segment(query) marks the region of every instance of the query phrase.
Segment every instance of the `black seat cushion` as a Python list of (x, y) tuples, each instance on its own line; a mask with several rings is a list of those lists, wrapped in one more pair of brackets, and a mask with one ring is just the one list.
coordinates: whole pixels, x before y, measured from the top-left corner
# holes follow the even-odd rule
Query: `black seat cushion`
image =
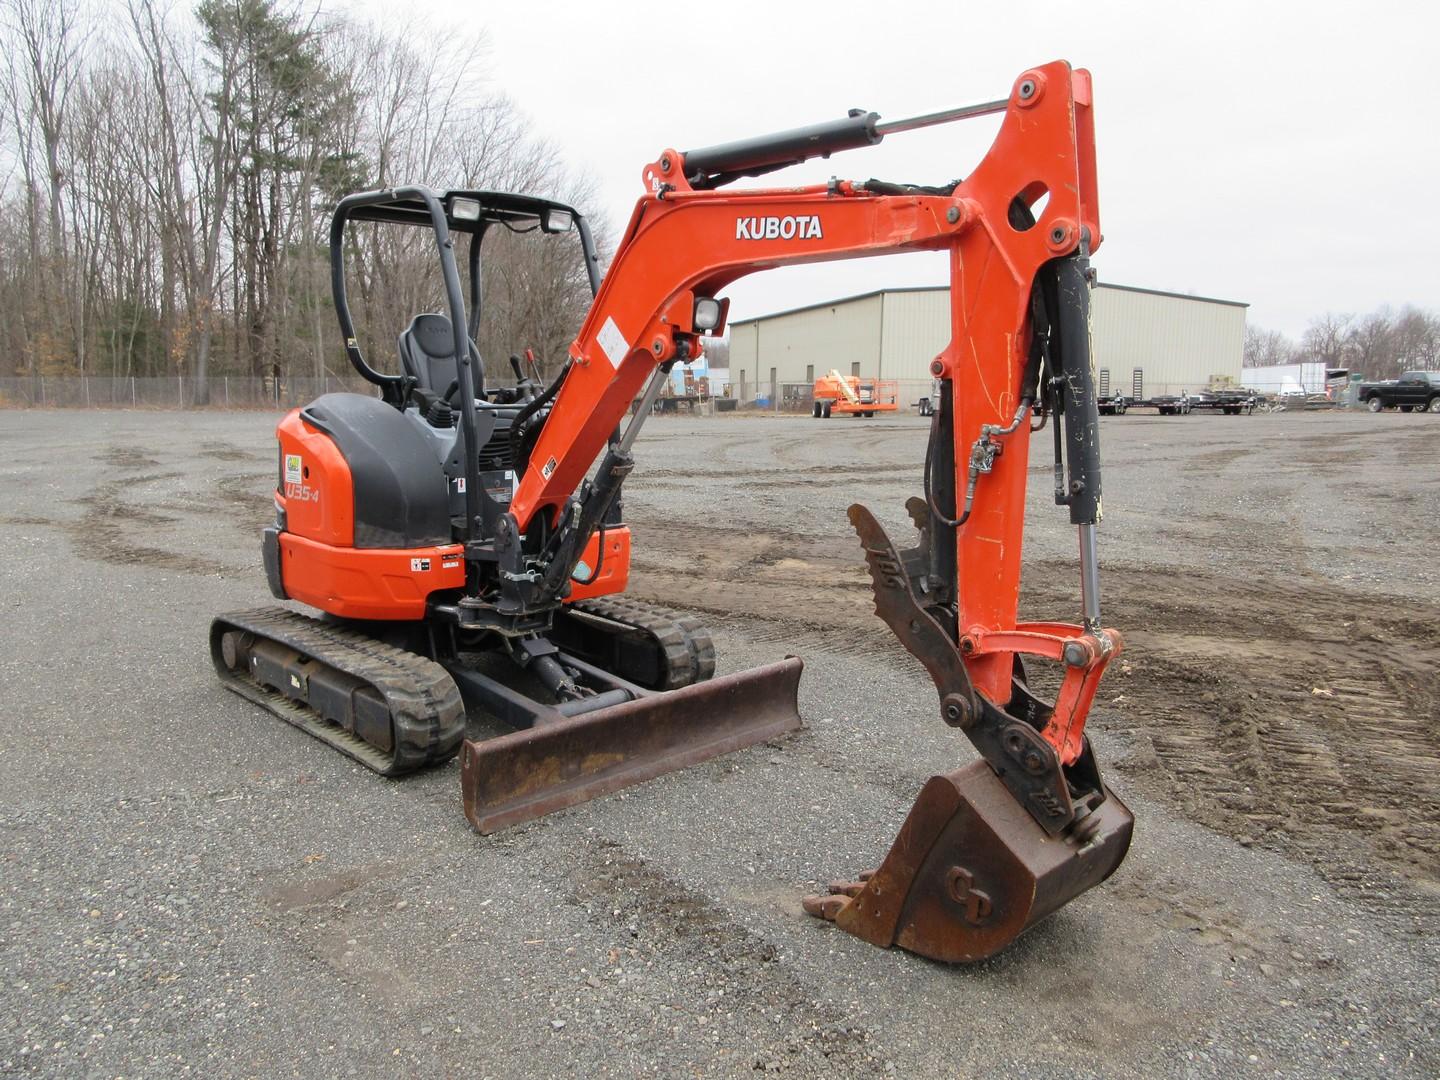
[(416, 315), (399, 339), (398, 346), (400, 361), (405, 372), (415, 378), (420, 389), (442, 396), (458, 377), (452, 323), (446, 315), (434, 313)]

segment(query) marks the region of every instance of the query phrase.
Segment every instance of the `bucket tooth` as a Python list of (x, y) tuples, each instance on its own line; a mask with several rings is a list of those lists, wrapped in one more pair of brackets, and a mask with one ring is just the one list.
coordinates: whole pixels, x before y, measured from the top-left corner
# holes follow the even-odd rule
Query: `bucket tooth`
[(802, 660), (791, 656), (784, 661), (655, 694), (483, 741), (466, 740), (462, 752), (462, 794), (466, 816), (480, 833), (491, 833), (801, 728), (797, 699)]
[(947, 963), (973, 962), (993, 956), (1042, 919), (1109, 876), (1123, 860), (1130, 843), (1134, 817), (1109, 790), (1087, 819), (1082, 840), (1073, 830), (1052, 837), (1016, 801), (986, 762), (980, 760), (958, 771), (932, 777), (923, 788), (883, 863), (852, 896), (849, 882), (827, 896), (806, 898), (805, 910), (879, 947), (896, 945), (922, 956)]

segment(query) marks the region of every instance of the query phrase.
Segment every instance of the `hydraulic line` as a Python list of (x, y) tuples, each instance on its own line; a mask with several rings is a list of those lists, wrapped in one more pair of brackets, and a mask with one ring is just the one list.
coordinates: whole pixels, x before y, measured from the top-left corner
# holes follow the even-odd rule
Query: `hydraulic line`
[(1031, 398), (1023, 398), (1010, 423), (1003, 427), (992, 424), (982, 425), (981, 436), (973, 443), (967, 474), (967, 485), (963, 505), (963, 511), (958, 518), (951, 519), (939, 510), (933, 495), (931, 473), (931, 457), (927, 453), (923, 481), (924, 494), (930, 510), (943, 526), (953, 528), (963, 525), (969, 518), (979, 477), (992, 471), (995, 457), (1001, 452), (1002, 444), (998, 440), (1015, 432), (1024, 420), (1033, 402)]
[(591, 585), (599, 579), (604, 563), (606, 527), (603, 520), (597, 529), (598, 543), (596, 564), (589, 577), (583, 580), (572, 577), (572, 581), (581, 585)]
[[(603, 528), (604, 518), (633, 466), (630, 450), (669, 375), (671, 364), (665, 363), (656, 368), (633, 416), (623, 432), (608, 448), (581, 499), (570, 499), (551, 539), (546, 544), (538, 561), (546, 567), (544, 574), (545, 589), (552, 595), (557, 595), (571, 575), (591, 535)], [(593, 576), (582, 584), (595, 580)]]
[[(940, 511), (933, 497), (930, 454), (926, 457), (923, 488), (930, 510), (943, 526), (953, 528), (964, 524), (970, 515), (979, 475), (990, 473), (1001, 446), (996, 440), (1014, 433), (1040, 396), (1038, 388), (1041, 370), (1048, 365), (1051, 324), (1044, 291), (1038, 279), (1031, 291), (1032, 332), (1030, 349), (1021, 378), (1021, 402), (1009, 425), (1004, 427), (988, 424), (982, 426), (981, 435), (972, 447), (963, 511), (958, 518), (952, 519)], [(1022, 228), (1034, 225), (1034, 220), (1028, 207), (1017, 197), (1010, 205), (1009, 212), (1012, 224)], [(1045, 412), (1041, 412), (1041, 425), (1031, 428), (1031, 432), (1043, 429)]]
[(522, 475), (528, 465), (528, 454), (522, 459), (520, 452), (520, 442), (524, 427), (527, 421), (555, 397), (572, 365), (572, 360), (568, 359), (550, 386), (539, 396), (531, 399), (521, 410), (512, 422), (509, 433), (509, 441), (512, 459), (517, 476)]

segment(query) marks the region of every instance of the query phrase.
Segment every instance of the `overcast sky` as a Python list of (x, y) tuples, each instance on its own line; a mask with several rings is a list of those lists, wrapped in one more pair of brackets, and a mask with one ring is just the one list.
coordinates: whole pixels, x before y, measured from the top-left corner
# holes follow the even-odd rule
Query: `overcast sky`
[[(1420, 2), (1024, 3), (729, 2), (720, 4), (585, 2), (463, 4), (450, 0), (349, 0), (370, 17), (431, 19), (430, 34), (456, 25), (487, 30), (494, 82), (597, 183), (602, 204), (580, 208), (621, 228), (641, 191), (640, 170), (666, 146), (685, 149), (839, 117), (851, 106), (875, 110), (886, 120), (1006, 95), (1015, 77), (1028, 67), (1060, 58), (1093, 71), (1103, 245), (1095, 260), (1102, 280), (1249, 302), (1250, 323), (1299, 335), (1312, 315), (1411, 303), (1440, 310), (1440, 60), (1440, 5)], [(993, 137), (998, 117), (889, 137), (881, 145), (775, 174), (783, 184), (822, 181), (833, 175), (936, 184), (969, 173)], [(931, 256), (902, 256), (764, 272), (732, 285), (732, 320), (887, 286), (944, 283), (944, 267)]]

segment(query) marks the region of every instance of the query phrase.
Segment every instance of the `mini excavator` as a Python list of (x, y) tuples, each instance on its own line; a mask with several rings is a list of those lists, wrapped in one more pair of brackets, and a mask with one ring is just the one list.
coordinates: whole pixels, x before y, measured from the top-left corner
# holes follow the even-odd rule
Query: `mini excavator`
[[(645, 187), (604, 278), (586, 220), (570, 205), (525, 195), (412, 186), (353, 194), (338, 202), (330, 234), (334, 300), (349, 361), (379, 394), (327, 393), (279, 422), (275, 523), (262, 532), (263, 563), (272, 594), (320, 610), (319, 619), (280, 607), (221, 615), (211, 627), (212, 657), (223, 684), (381, 774), (395, 776), (460, 757), (464, 813), (484, 834), (797, 729), (800, 659), (718, 676), (713, 641), (698, 618), (626, 597), (631, 541), (620, 490), (634, 467), (633, 443), (674, 363), (700, 356), (702, 336), (723, 333), (729, 282), (777, 266), (922, 250), (949, 254), (952, 340), (931, 366), (939, 387), (919, 494), (906, 504), (918, 538), (898, 548), (863, 505), (849, 508), (872, 579), (876, 611), (934, 679), (940, 718), (974, 743), (979, 759), (927, 782), (879, 869), (805, 900), (807, 910), (868, 941), (949, 962), (981, 960), (1114, 871), (1127, 852), (1134, 818), (1102, 781), (1084, 726), (1102, 674), (1123, 644), (1100, 620), (1096, 531), (1102, 505), (1097, 410), (1089, 337), (1090, 254), (1100, 245), (1090, 74), (1059, 61), (1023, 72), (1006, 98), (892, 122), (858, 110), (837, 121), (687, 152), (668, 149), (642, 171)], [(562, 369), (548, 387), (513, 357), (511, 383), (479, 355), (483, 240), (500, 229), (579, 237), (594, 299)], [(398, 373), (376, 371), (361, 353), (346, 295), (346, 228), (358, 221), (432, 230), (448, 313), (418, 313), (398, 337)], [(992, 147), (968, 178), (939, 186), (845, 179), (807, 187), (723, 190), (733, 181), (877, 143), (894, 133), (991, 114), (1004, 115)], [(1048, 421), (1054, 432), (1055, 498), (1078, 531), (1080, 623), (1017, 622), (1029, 441)], [(1049, 660), (1062, 672), (1053, 702), (1030, 689), (1025, 665)], [(515, 730), (467, 739), (467, 709)], [(456, 239), (468, 240), (468, 289), (457, 268)]]

